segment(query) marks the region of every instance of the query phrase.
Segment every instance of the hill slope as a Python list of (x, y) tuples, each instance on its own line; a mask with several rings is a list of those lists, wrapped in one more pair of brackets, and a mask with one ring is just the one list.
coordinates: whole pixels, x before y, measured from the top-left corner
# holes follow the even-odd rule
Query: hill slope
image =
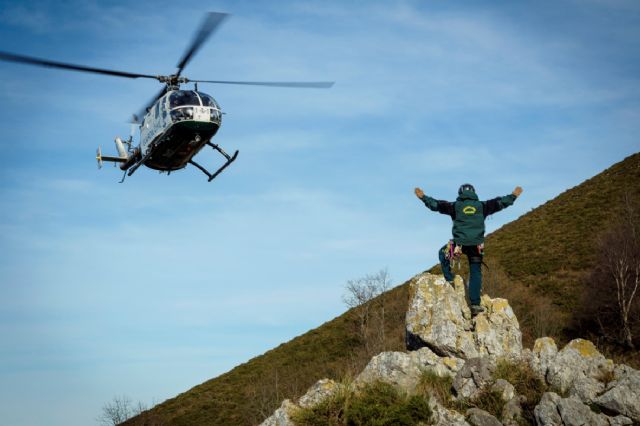
[[(501, 228), (488, 237), (486, 258), (489, 268), (485, 275), (485, 292), (509, 298), (520, 320), (526, 344), (539, 335), (556, 335), (562, 339), (580, 290), (581, 277), (591, 268), (594, 260), (592, 249), (600, 229), (605, 229), (620, 211), (620, 206), (624, 193), (628, 193), (635, 204), (640, 205), (640, 152), (628, 158)], [(361, 370), (370, 357), (371, 347), (365, 343), (358, 329), (356, 312), (351, 310), (319, 327), (190, 390), (164, 402), (124, 424), (131, 425), (147, 424), (204, 425), (257, 424), (273, 412), (283, 399), (299, 397), (309, 386), (322, 377), (339, 378)], [(392, 336), (375, 350), (404, 350), (404, 320), (408, 294), (406, 282), (382, 296), (385, 308), (383, 320), (385, 335)]]

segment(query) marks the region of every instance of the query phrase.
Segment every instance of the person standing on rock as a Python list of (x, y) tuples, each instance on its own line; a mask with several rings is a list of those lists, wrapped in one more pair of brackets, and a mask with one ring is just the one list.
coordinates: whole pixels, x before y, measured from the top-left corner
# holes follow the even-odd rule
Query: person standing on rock
[(484, 311), (480, 304), (480, 296), (482, 285), (482, 260), (484, 245), (485, 221), (486, 217), (513, 204), (516, 199), (523, 191), (521, 187), (517, 186), (511, 194), (480, 202), (473, 186), (467, 183), (460, 186), (456, 202), (437, 200), (424, 194), (421, 188), (415, 188), (415, 194), (430, 210), (451, 216), (453, 223), (453, 238), (439, 250), (439, 258), (444, 276), (447, 281), (452, 282), (454, 277), (451, 271), (451, 262), (458, 260), (464, 253), (468, 258), (470, 274), (469, 287), (469, 294), (472, 316)]

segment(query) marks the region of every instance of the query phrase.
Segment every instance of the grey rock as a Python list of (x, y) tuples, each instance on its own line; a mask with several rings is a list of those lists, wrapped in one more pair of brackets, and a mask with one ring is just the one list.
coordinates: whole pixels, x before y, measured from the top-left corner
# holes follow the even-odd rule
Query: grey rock
[(423, 348), (419, 350), (410, 352), (410, 355), (421, 371), (432, 371), (441, 377), (449, 376), (453, 378), (464, 365), (466, 360), (454, 357), (440, 357), (428, 348)]
[(522, 408), (520, 402), (519, 396), (515, 396), (504, 405), (502, 412), (502, 416), (501, 421), (506, 426), (520, 426), (522, 418)]
[(420, 376), (420, 371), (417, 364), (410, 354), (402, 352), (383, 352), (373, 357), (363, 371), (357, 377), (354, 382), (355, 386), (359, 386), (379, 380), (407, 390), (414, 390), (419, 382)]
[(595, 426), (609, 426), (609, 422), (606, 415), (594, 413), (589, 406), (585, 405), (577, 396), (570, 396), (572, 397), (560, 399), (558, 402), (557, 407), (564, 425), (569, 426), (582, 426), (586, 425)]
[(334, 394), (338, 389), (340, 385), (331, 379), (322, 379), (317, 382), (299, 399), (298, 404), (300, 407), (307, 408), (316, 405)]
[(488, 358), (473, 358), (467, 360), (463, 367), (456, 375), (453, 382), (453, 387), (458, 398), (471, 398), (475, 396), (477, 392), (491, 382), (493, 372), (495, 367)]
[(548, 368), (553, 362), (558, 353), (558, 349), (556, 344), (553, 338), (549, 337), (543, 337), (539, 338), (534, 342), (533, 351), (539, 361), (539, 367), (544, 376), (548, 369)]
[(281, 407), (276, 410), (273, 415), (266, 419), (260, 426), (295, 426), (290, 417), (292, 412), (298, 407), (308, 408), (321, 402), (335, 393), (342, 385), (329, 379), (322, 379), (315, 383), (298, 401), (298, 406), (287, 399), (282, 402)]
[(432, 417), (432, 424), (436, 426), (470, 426), (463, 415), (455, 411), (449, 410), (444, 407), (434, 398), (429, 398), (429, 405), (433, 414)]
[(467, 420), (471, 425), (476, 426), (502, 426), (502, 423), (495, 417), (489, 413), (483, 410), (476, 408), (472, 408), (466, 411), (466, 416)]
[(464, 365), (465, 361), (457, 358), (449, 357), (440, 357), (427, 348), (423, 348), (409, 353), (401, 352), (383, 352), (373, 357), (365, 368), (357, 377), (354, 382), (358, 386), (378, 380), (391, 384), (398, 388), (410, 393), (414, 392), (420, 380), (423, 371), (432, 371), (440, 377), (448, 376), (453, 377)]
[(476, 339), (478, 350), (481, 356), (498, 357), (519, 357), (522, 351), (522, 339), (518, 321), (514, 313), (507, 300), (502, 298), (491, 299), (486, 295), (482, 297), (482, 304), (485, 308), (485, 312), (480, 314), (475, 317), (475, 323), (474, 336)]
[(291, 420), (289, 416), (291, 412), (295, 409), (295, 405), (289, 400), (285, 399), (282, 403), (280, 408), (279, 408), (268, 418), (259, 425), (262, 426), (296, 426)]
[(605, 390), (601, 378), (605, 373), (613, 371), (613, 362), (605, 358), (595, 347), (592, 342), (582, 339), (574, 339), (565, 346), (555, 357), (553, 362), (549, 364), (546, 377), (549, 384), (563, 394), (574, 395), (579, 397), (581, 401), (591, 403), (599, 394)]
[(503, 401), (508, 401), (514, 398), (515, 394), (515, 389), (513, 385), (507, 381), (503, 379), (497, 379), (490, 389), (500, 394)]
[(534, 409), (534, 414), (537, 426), (561, 426), (563, 423), (557, 405), (561, 398), (556, 393), (550, 392), (543, 393), (543, 395), (539, 403)]
[(625, 365), (619, 365), (614, 371), (615, 380), (608, 384), (606, 391), (595, 400), (597, 404), (611, 411), (628, 417), (636, 422), (640, 422), (640, 371), (634, 369)]
[(552, 392), (548, 392), (543, 395), (539, 404), (535, 407), (534, 412), (537, 424), (543, 426), (583, 426), (587, 425), (592, 426), (610, 426), (610, 420), (607, 416), (593, 412), (590, 407), (585, 404), (576, 396), (572, 396), (568, 398), (563, 398)]
[(526, 349), (522, 350), (522, 359), (529, 364), (529, 365), (541, 380), (545, 382), (548, 369), (555, 359), (558, 352), (557, 346), (554, 340), (549, 337), (537, 338), (532, 350)]
[(498, 298), (492, 299), (485, 295), (480, 302), (486, 311), (472, 319), (465, 295), (464, 283), (461, 277), (456, 276), (452, 287), (442, 276), (425, 273), (416, 277), (410, 284), (410, 302), (406, 317), (406, 341), (408, 350), (414, 350), (427, 346), (439, 355), (466, 359), (480, 356), (499, 357), (519, 357), (522, 350), (521, 335), (518, 322), (507, 300)]
[(426, 346), (439, 355), (461, 358), (468, 358), (478, 356), (478, 352), (473, 334), (471, 330), (470, 313), (464, 295), (464, 285), (459, 275), (454, 279), (454, 288), (441, 276), (424, 273), (410, 284), (411, 299), (406, 316), (406, 336), (408, 349), (413, 350)]
[(610, 426), (622, 426), (633, 425), (633, 421), (629, 418), (625, 416), (621, 415), (617, 415), (619, 416), (609, 418), (609, 422)]

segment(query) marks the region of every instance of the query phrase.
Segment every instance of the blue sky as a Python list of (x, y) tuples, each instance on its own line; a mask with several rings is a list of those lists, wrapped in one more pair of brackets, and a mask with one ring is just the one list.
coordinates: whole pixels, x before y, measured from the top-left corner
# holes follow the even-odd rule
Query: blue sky
[[(444, 2), (440, 1), (192, 2), (0, 1), (0, 50), (96, 66), (153, 74), (171, 73), (206, 10), (232, 13), (183, 73), (195, 79), (260, 80), (336, 80), (334, 88), (322, 91), (208, 85), (199, 88), (215, 97), (226, 113), (215, 140), (229, 151), (241, 150), (237, 161), (211, 184), (193, 167), (168, 176), (143, 168), (121, 185), (119, 171), (107, 166), (98, 172), (93, 158), (97, 146), (114, 153), (113, 137), (129, 135), (128, 118), (160, 88), (155, 81), (123, 79), (0, 63), (0, 119), (3, 160), (0, 175), (0, 417), (8, 424), (92, 425), (103, 404), (121, 393), (149, 404), (170, 398), (344, 312), (341, 299), (346, 281), (387, 267), (397, 285), (436, 262), (436, 249), (449, 238), (450, 220), (425, 210), (411, 192), (417, 184), (435, 198), (454, 199), (459, 183), (473, 182), (482, 199), (507, 194), (518, 184), (526, 190), (514, 206), (488, 220), (492, 231), (638, 150), (640, 123), (640, 5), (633, 1)], [(214, 168), (221, 158), (204, 151), (197, 160)]]

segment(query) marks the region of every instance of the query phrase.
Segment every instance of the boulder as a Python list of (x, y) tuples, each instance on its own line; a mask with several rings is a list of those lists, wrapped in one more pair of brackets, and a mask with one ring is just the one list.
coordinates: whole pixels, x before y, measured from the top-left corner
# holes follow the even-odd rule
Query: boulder
[(322, 379), (315, 383), (303, 396), (299, 398), (297, 406), (288, 399), (285, 399), (279, 408), (259, 426), (296, 426), (291, 420), (290, 416), (298, 407), (307, 408), (314, 406), (331, 396), (338, 390), (341, 385), (329, 379)]
[(426, 346), (439, 355), (464, 358), (477, 357), (478, 353), (471, 329), (470, 312), (464, 296), (464, 284), (459, 276), (455, 278), (453, 287), (441, 276), (424, 273), (416, 280), (411, 282), (410, 287), (411, 300), (406, 315), (406, 341), (408, 350), (415, 350)]
[(417, 364), (414, 359), (410, 354), (402, 352), (383, 352), (373, 357), (362, 372), (357, 376), (354, 385), (359, 386), (379, 380), (393, 385), (399, 388), (410, 390), (414, 390), (419, 382), (420, 372)]
[(618, 415), (618, 416), (609, 418), (609, 422), (610, 426), (624, 426), (633, 425), (634, 423), (631, 419), (627, 417), (622, 415)]
[[(562, 398), (558, 395), (552, 392), (548, 392), (543, 395), (539, 404), (535, 407), (534, 412), (537, 425), (542, 426), (582, 426), (586, 425), (595, 426), (610, 426), (611, 419), (615, 422), (621, 421), (621, 419), (615, 420), (610, 418), (603, 414), (592, 411), (590, 407), (584, 403), (576, 396), (571, 396), (567, 398)], [(615, 423), (619, 425), (625, 423)]]
[(280, 408), (279, 408), (269, 417), (262, 422), (259, 426), (296, 426), (291, 420), (289, 416), (294, 411), (296, 407), (289, 399), (285, 399), (282, 403)]
[(453, 388), (458, 398), (473, 398), (478, 392), (492, 381), (492, 374), (495, 367), (488, 358), (473, 358), (467, 360), (462, 368), (456, 375), (453, 382)]
[(522, 352), (522, 359), (527, 362), (532, 369), (544, 383), (545, 382), (548, 369), (551, 364), (554, 360), (558, 352), (557, 346), (553, 338), (548, 337), (537, 338), (534, 343), (533, 350), (525, 349)]
[(456, 276), (452, 285), (441, 276), (424, 273), (410, 283), (410, 302), (406, 317), (406, 342), (408, 350), (415, 350), (426, 346), (439, 355), (468, 359), (480, 356), (499, 357), (519, 357), (522, 351), (521, 334), (518, 322), (506, 299), (492, 299), (485, 295), (481, 298), (485, 311), (472, 319), (465, 295), (464, 282), (460, 276)]
[(506, 426), (519, 426), (525, 421), (522, 417), (522, 407), (520, 401), (520, 397), (516, 395), (508, 401), (506, 403), (503, 408), (501, 422)]
[(321, 379), (314, 384), (306, 393), (306, 394), (299, 398), (298, 403), (299, 407), (308, 408), (313, 406), (332, 396), (338, 389), (341, 385), (330, 379)]
[(556, 390), (562, 394), (575, 395), (583, 402), (590, 403), (601, 393), (605, 390), (605, 385), (602, 381), (602, 377), (610, 373), (613, 369), (613, 362), (605, 358), (590, 341), (582, 339), (574, 339), (565, 346), (555, 357), (548, 367), (546, 378), (548, 383)]
[(356, 387), (361, 385), (379, 380), (391, 384), (405, 392), (412, 393), (420, 381), (423, 371), (432, 371), (440, 377), (448, 376), (454, 377), (464, 364), (464, 360), (451, 357), (440, 357), (426, 347), (416, 351), (407, 353), (403, 352), (383, 352), (373, 357), (365, 368), (355, 379)]
[(500, 394), (502, 400), (506, 402), (511, 400), (516, 396), (515, 389), (513, 385), (507, 381), (503, 379), (499, 379), (491, 386), (491, 390)]
[(603, 407), (612, 412), (620, 414), (632, 419), (636, 422), (640, 422), (640, 371), (634, 369), (625, 365), (619, 365), (614, 370), (614, 380), (608, 384), (604, 393), (595, 399), (595, 403)]
[(502, 298), (491, 299), (486, 295), (482, 297), (482, 305), (486, 311), (476, 316), (474, 334), (480, 355), (492, 357), (519, 357), (522, 351), (522, 338), (517, 319), (507, 300)]
[(590, 407), (586, 405), (576, 396), (572, 396), (568, 398), (563, 398), (558, 401), (557, 408), (564, 425), (569, 426), (582, 426), (586, 425), (595, 426), (609, 426), (608, 418), (603, 414), (598, 414), (592, 411)]
[(463, 415), (455, 411), (449, 410), (444, 407), (438, 402), (436, 398), (429, 398), (429, 406), (432, 412), (432, 424), (436, 426), (470, 426)]
[(478, 408), (472, 408), (466, 411), (466, 418), (469, 423), (473, 426), (502, 426), (502, 423), (495, 417), (489, 413), (485, 411)]
[(534, 409), (534, 414), (537, 426), (558, 426), (562, 425), (562, 420), (558, 411), (557, 405), (560, 399), (560, 396), (553, 392), (545, 392), (540, 401)]

